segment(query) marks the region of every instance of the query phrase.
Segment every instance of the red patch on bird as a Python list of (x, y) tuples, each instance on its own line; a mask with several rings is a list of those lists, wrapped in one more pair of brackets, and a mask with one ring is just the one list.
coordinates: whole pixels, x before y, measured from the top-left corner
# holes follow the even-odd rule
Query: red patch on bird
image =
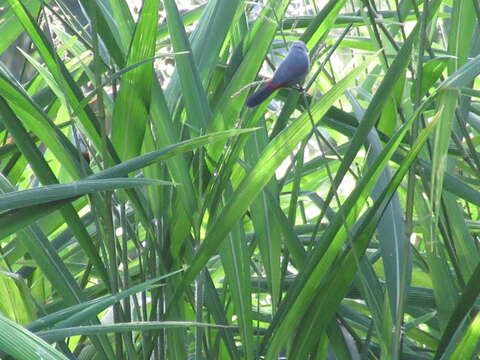
[(282, 88), (288, 85), (287, 83), (282, 83), (276, 86), (274, 86), (268, 85), (274, 90), (278, 90), (276, 89)]

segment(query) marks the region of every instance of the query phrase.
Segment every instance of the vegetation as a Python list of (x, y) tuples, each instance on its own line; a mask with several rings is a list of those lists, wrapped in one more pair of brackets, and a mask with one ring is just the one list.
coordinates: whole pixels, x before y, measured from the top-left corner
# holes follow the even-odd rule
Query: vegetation
[[(138, 4), (125, 0), (0, 0), (0, 252), (0, 358), (18, 359), (478, 359), (480, 320), (477, 298), (480, 292), (479, 233), (480, 215), (479, 84), (475, 79), (480, 70), (480, 3), (470, 0), (325, 0), (208, 0), (202, 4), (175, 0), (144, 0)], [(312, 63), (302, 90), (282, 89), (261, 105), (251, 110), (244, 105), (249, 93), (272, 75), (293, 40), (305, 41)]]

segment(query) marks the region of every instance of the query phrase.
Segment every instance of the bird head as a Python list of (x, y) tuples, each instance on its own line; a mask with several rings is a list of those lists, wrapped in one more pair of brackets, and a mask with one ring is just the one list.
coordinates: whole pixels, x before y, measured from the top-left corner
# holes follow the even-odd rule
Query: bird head
[(296, 48), (301, 49), (305, 51), (307, 51), (307, 49), (304, 42), (302, 41), (294, 41), (291, 46), (291, 48)]

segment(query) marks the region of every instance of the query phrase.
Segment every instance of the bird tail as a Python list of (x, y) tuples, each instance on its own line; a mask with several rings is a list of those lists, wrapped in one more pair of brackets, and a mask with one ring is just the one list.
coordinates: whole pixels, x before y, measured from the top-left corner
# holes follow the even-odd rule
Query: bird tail
[(262, 88), (254, 93), (248, 97), (246, 104), (247, 107), (254, 107), (260, 104), (261, 103), (270, 96), (275, 89), (275, 88), (267, 84)]

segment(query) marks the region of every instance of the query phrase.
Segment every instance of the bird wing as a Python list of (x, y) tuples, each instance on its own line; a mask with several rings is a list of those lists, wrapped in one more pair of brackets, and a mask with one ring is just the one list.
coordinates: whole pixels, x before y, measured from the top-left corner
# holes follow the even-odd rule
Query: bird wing
[(275, 88), (277, 88), (294, 84), (300, 82), (308, 71), (309, 63), (308, 54), (301, 49), (295, 48), (291, 48), (293, 49), (289, 52), (284, 60), (277, 69), (271, 81), (271, 85)]

